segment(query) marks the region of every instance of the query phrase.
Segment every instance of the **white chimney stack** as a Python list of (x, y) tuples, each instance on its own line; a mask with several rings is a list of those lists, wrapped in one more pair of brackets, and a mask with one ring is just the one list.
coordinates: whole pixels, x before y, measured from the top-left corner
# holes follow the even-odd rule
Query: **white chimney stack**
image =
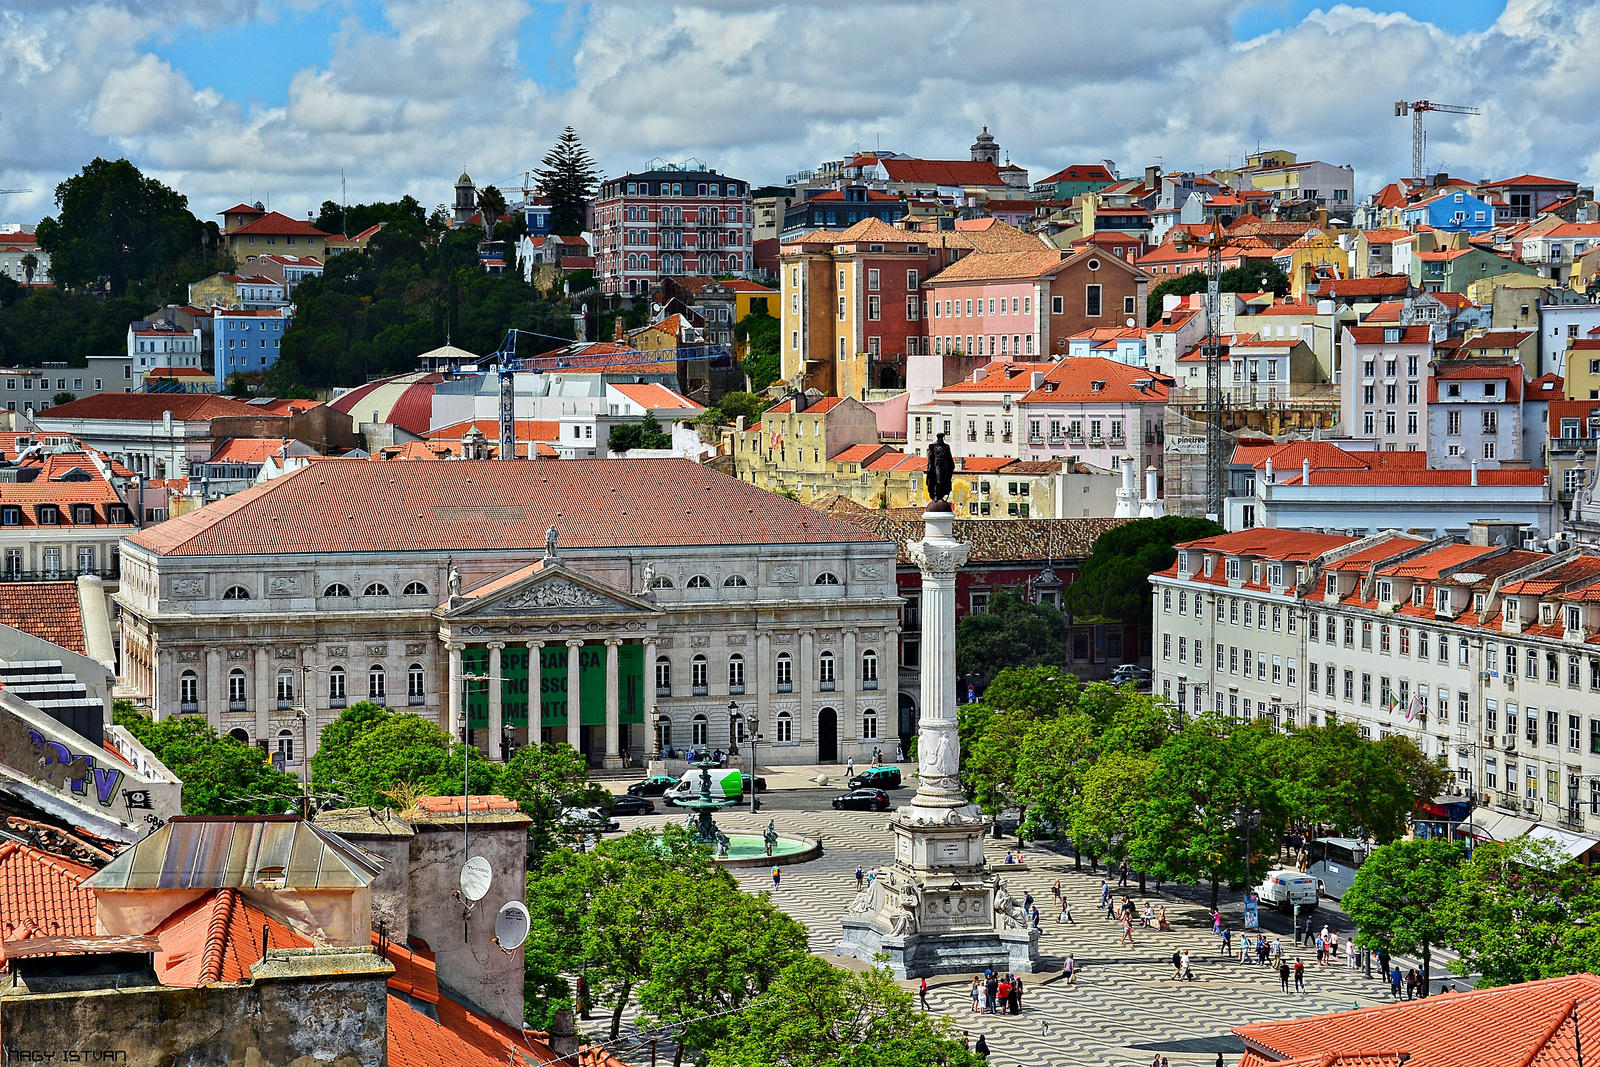
[(1479, 483), (1478, 474), (1478, 464), (1476, 459), (1473, 459), (1470, 464), (1470, 484), (1476, 487)]
[(1265, 482), (1268, 486), (1274, 484), (1274, 467), (1272, 458), (1268, 457), (1265, 462)]
[(1310, 485), (1311, 466), (1308, 458), (1302, 460), (1302, 485)]

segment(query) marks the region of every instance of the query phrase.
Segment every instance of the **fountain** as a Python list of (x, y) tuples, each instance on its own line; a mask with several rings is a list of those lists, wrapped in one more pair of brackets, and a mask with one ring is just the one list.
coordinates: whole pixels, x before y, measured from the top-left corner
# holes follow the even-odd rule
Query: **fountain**
[(820, 841), (779, 837), (772, 819), (762, 834), (726, 834), (714, 822), (713, 813), (741, 804), (740, 794), (727, 786), (743, 787), (738, 770), (725, 773), (735, 781), (724, 784), (724, 791), (732, 796), (712, 797), (712, 773), (717, 763), (703, 756), (689, 765), (700, 770), (698, 796), (674, 801), (676, 806), (688, 809), (691, 813), (686, 820), (685, 829), (691, 841), (711, 847), (717, 862), (726, 866), (753, 866), (768, 863), (781, 864), (803, 862), (821, 854)]

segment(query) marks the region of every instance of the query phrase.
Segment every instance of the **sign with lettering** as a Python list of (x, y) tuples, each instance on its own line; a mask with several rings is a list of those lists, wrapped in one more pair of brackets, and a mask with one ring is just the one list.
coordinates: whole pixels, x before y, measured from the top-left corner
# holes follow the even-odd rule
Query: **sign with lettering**
[(1167, 437), (1164, 451), (1169, 454), (1183, 455), (1202, 456), (1206, 454), (1206, 438), (1202, 435), (1171, 435)]

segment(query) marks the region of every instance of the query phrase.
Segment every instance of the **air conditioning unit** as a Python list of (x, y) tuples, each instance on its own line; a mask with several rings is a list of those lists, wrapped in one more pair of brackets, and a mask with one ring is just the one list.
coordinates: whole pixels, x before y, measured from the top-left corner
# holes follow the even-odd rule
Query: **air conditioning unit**
[(1535, 801), (1529, 799), (1524, 802), (1524, 810), (1531, 813), (1536, 811), (1537, 805)]
[(1508, 673), (1503, 677), (1504, 685), (1508, 690), (1516, 688), (1516, 678), (1515, 674)]
[(1486, 748), (1492, 749), (1496, 747), (1497, 742), (1495, 737), (1491, 735), (1484, 738)]
[(1484, 669), (1481, 673), (1481, 680), (1486, 682), (1491, 680), (1495, 673)]

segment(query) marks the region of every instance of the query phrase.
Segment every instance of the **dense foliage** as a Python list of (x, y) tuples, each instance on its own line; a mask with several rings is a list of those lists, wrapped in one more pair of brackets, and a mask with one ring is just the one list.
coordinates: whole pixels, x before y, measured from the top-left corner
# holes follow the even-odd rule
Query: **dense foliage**
[(448, 342), (481, 355), (498, 350), (508, 329), (515, 328), (558, 339), (531, 343), (553, 349), (573, 333), (565, 309), (546, 299), (513, 270), (494, 277), (479, 266), (478, 243), (483, 233), (474, 226), (447, 231), (434, 238), (413, 217), (394, 219), (371, 239), (367, 252), (349, 252), (331, 258), (322, 277), (305, 280), (296, 291), (296, 316), (284, 336), (280, 360), (267, 376), (267, 390), (285, 396), (294, 386), (358, 385), (371, 378), (414, 370), (417, 356)]
[(634, 449), (661, 449), (670, 448), (672, 444), (671, 431), (663, 428), (652, 412), (647, 412), (639, 424), (622, 424), (613, 427), (608, 436), (607, 447), (610, 452), (622, 454)]
[(1154, 519), (1139, 519), (1116, 526), (1100, 535), (1080, 569), (1078, 577), (1066, 590), (1066, 607), (1075, 615), (1149, 624), (1152, 605), (1151, 573), (1168, 568), (1177, 560), (1174, 545), (1224, 533), (1223, 528), (1206, 518), (1167, 516)]
[(780, 352), (781, 332), (780, 322), (764, 309), (757, 307), (737, 323), (734, 330), (736, 340), (746, 345), (745, 354), (740, 366), (748, 378), (750, 391), (760, 393), (779, 377), (781, 366)]
[(535, 174), (541, 190), (550, 200), (549, 232), (556, 235), (570, 236), (582, 233), (587, 225), (587, 206), (594, 194), (600, 175), (598, 168), (571, 126), (567, 126), (555, 144), (545, 156)]
[(1243, 887), (1247, 878), (1246, 839), (1237, 812), (1259, 814), (1249, 838), (1250, 873), (1260, 873), (1289, 825), (1306, 825), (1337, 835), (1367, 835), (1382, 843), (1400, 837), (1419, 797), (1433, 797), (1447, 774), (1403, 737), (1370, 742), (1345, 723), (1278, 731), (1265, 721), (1227, 718), (1209, 713), (1192, 718), (1151, 695), (1103, 683), (1084, 684), (1058, 666), (1003, 669), (979, 701), (961, 708), (962, 775), (967, 794), (987, 812), (1020, 811), (1022, 837), (1071, 837), (1079, 853), (1115, 862), (1127, 858), (1136, 869), (1166, 881), (1210, 885), (1214, 907), (1222, 886)]
[(962, 676), (975, 675), (986, 682), (1003, 668), (1058, 664), (1065, 660), (1066, 621), (1061, 612), (1051, 606), (1029, 602), (1009, 588), (994, 591), (985, 612), (970, 612), (957, 624), (956, 641), (957, 670)]
[[(1250, 293), (1270, 291), (1280, 296), (1288, 292), (1290, 283), (1286, 274), (1270, 260), (1251, 260), (1238, 267), (1223, 271), (1219, 276), (1219, 291), (1223, 293)], [(1168, 278), (1150, 290), (1147, 300), (1148, 322), (1158, 323), (1162, 313), (1163, 297), (1167, 295), (1183, 296), (1207, 291), (1208, 278), (1203, 270), (1197, 269), (1188, 273)]]
[(427, 212), (415, 198), (407, 194), (395, 202), (377, 202), (344, 207), (330, 200), (324, 201), (315, 222), (317, 228), (327, 233), (351, 236), (358, 234), (374, 225), (401, 222), (409, 223), (420, 229), (427, 226)]
[(718, 399), (715, 405), (707, 409), (695, 421), (698, 426), (724, 426), (733, 424), (738, 417), (745, 417), (747, 427), (759, 422), (768, 402), (754, 393), (737, 391), (727, 393)]
[(294, 810), (302, 794), (300, 784), (293, 776), (274, 770), (265, 752), (226, 735), (219, 735), (202, 716), (178, 716), (155, 722), (134, 710), (131, 704), (119, 701), (112, 721), (125, 728), (182, 781), (182, 806), (186, 815), (274, 814)]

